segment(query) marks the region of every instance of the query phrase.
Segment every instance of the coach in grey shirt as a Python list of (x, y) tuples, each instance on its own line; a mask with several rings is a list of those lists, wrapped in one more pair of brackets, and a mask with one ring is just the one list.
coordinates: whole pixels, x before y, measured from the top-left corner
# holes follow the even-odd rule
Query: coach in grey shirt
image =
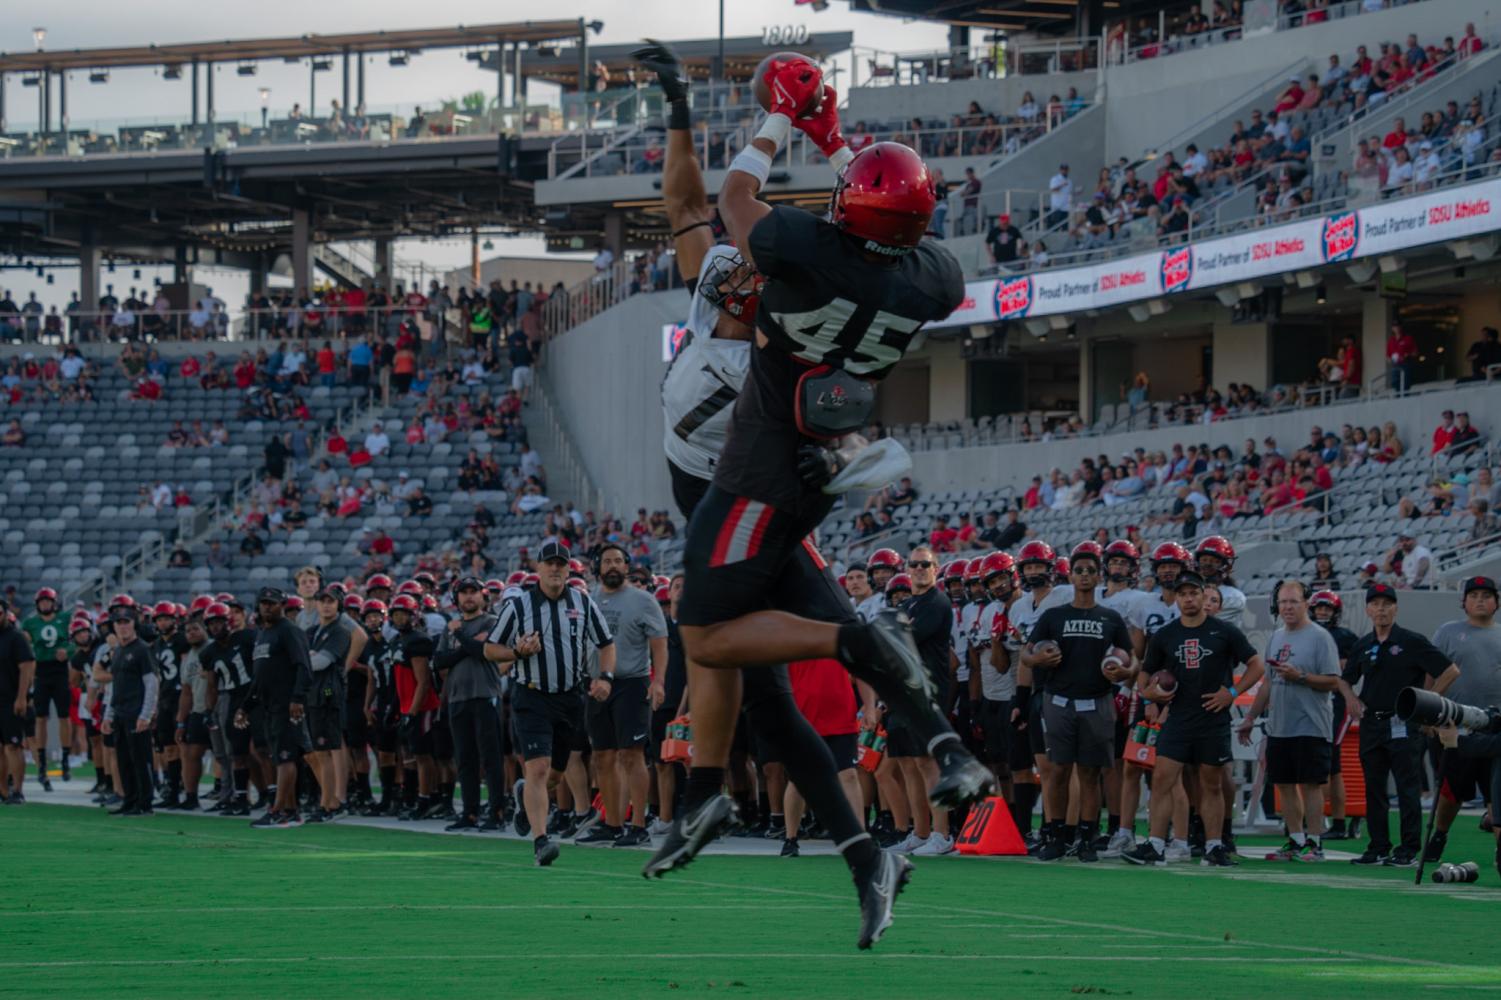
[[(623, 847), (650, 843), (645, 828), (649, 782), (645, 761), (651, 711), (662, 704), (667, 656), (667, 623), (652, 594), (626, 583), (630, 562), (624, 548), (608, 544), (599, 554), (597, 568), (601, 586), (594, 598), (616, 643), (615, 678), (608, 699), (587, 704), (587, 726), (596, 761), (596, 770), (605, 808), (605, 822), (581, 835), (577, 842), (590, 843), (612, 838)], [(633, 825), (628, 831), (622, 828), (627, 794), (632, 805)]]
[[(1501, 706), (1501, 630), (1494, 621), (1498, 606), (1497, 581), (1488, 577), (1469, 577), (1462, 583), (1462, 606), (1465, 618), (1442, 624), (1433, 637), (1434, 645), (1460, 668), (1459, 676), (1445, 693), (1445, 697), (1462, 704), (1480, 707)], [(1501, 735), (1460, 733), (1456, 748), (1441, 756), (1443, 764), (1434, 833), (1426, 852), (1430, 861), (1439, 861), (1451, 826), (1463, 802), (1488, 789), (1493, 820), (1501, 798)], [(1497, 845), (1497, 863), (1501, 866), (1501, 842)]]
[(1240, 730), (1242, 743), (1248, 743), (1254, 719), (1270, 709), (1267, 733), (1267, 776), (1282, 796), (1283, 813), (1291, 839), (1277, 854), (1288, 859), (1312, 860), (1322, 860), (1323, 806), (1322, 786), (1329, 780), (1332, 760), (1333, 715), (1331, 693), (1338, 688), (1341, 671), (1338, 650), (1330, 633), (1312, 621), (1308, 613), (1308, 589), (1299, 581), (1286, 581), (1278, 587), (1274, 600), (1281, 623), (1266, 644), (1267, 675)]

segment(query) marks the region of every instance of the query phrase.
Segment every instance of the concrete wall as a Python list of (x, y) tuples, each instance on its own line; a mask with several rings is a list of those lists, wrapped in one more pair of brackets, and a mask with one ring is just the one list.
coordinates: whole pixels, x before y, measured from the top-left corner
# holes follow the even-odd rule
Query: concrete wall
[(1390, 399), (1344, 404), (1210, 425), (1179, 426), (1146, 431), (1050, 442), (914, 452), (914, 478), (927, 490), (1011, 487), (1021, 492), (1032, 476), (1054, 467), (1071, 468), (1084, 456), (1115, 455), (1137, 447), (1168, 451), (1174, 443), (1228, 444), (1237, 455), (1244, 439), (1272, 436), (1285, 446), (1294, 447), (1306, 440), (1313, 425), (1335, 430), (1347, 422), (1369, 427), (1394, 419), (1410, 453), (1425, 453), (1442, 409), (1469, 410), (1472, 422), (1486, 434), (1501, 432), (1501, 387), (1475, 386), (1419, 395), (1399, 404)]
[(1194, 122), (1236, 100), (1277, 70), (1300, 60), (1314, 60), (1322, 68), (1329, 54), (1338, 53), (1347, 65), (1357, 45), (1364, 43), (1373, 54), (1381, 41), (1403, 41), (1410, 32), (1426, 42), (1451, 34), (1458, 39), (1466, 22), (1474, 22), (1479, 32), (1487, 35), (1500, 25), (1501, 3), (1496, 0), (1427, 0), (1381, 11), (1186, 52), (1160, 60), (1150, 60), (1110, 68), (1105, 75), (1109, 113), (1105, 145), (1110, 157), (1136, 155), (1146, 148), (1156, 148)]
[(848, 125), (858, 120), (879, 121), (907, 120), (913, 117), (948, 119), (953, 114), (962, 112), (975, 100), (987, 113), (1012, 114), (1021, 103), (1024, 94), (1029, 90), (1039, 104), (1046, 102), (1053, 93), (1063, 97), (1072, 86), (1087, 100), (1094, 94), (1098, 77), (1094, 71), (1008, 77), (999, 79), (966, 80), (911, 86), (879, 86), (857, 87), (850, 91), (843, 119)]
[(688, 292), (678, 291), (635, 296), (547, 343), (540, 375), (547, 381), (554, 407), (609, 511), (619, 513), (640, 507), (674, 509), (661, 441), (664, 429), (659, 390), (666, 368), (661, 351), (661, 327), (679, 321), (687, 314)]

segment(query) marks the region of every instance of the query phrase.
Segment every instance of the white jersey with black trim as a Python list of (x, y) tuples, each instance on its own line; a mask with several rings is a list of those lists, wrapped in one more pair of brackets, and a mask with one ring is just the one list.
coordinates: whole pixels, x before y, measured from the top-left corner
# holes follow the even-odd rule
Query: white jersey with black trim
[(1221, 607), (1214, 617), (1222, 621), (1240, 628), (1244, 628), (1243, 622), (1247, 605), (1247, 598), (1243, 591), (1236, 587), (1228, 584), (1218, 584), (1221, 600)]
[(975, 631), (983, 606), (980, 602), (968, 601), (964, 605), (955, 608), (956, 621), (953, 631), (953, 643), (959, 663), (956, 673), (956, 680), (967, 683), (971, 673), (969, 663), (968, 652), (975, 643)]
[[(712, 337), (721, 312), (695, 287), (691, 300), (686, 333), (661, 385), (664, 416), (664, 450), (670, 462), (684, 472), (699, 479), (711, 479), (728, 435), (732, 408), (743, 387), (750, 362), (751, 342)], [(731, 248), (715, 247), (705, 257), (699, 273), (726, 250), (733, 253)]]
[(1127, 623), (1141, 632), (1149, 639), (1163, 626), (1180, 618), (1180, 613), (1176, 603), (1164, 603), (1160, 591), (1145, 592), (1148, 599), (1138, 601), (1132, 616), (1127, 618)]
[(884, 610), (889, 607), (883, 593), (875, 593), (859, 602), (855, 608), (857, 616), (864, 622), (871, 622)]

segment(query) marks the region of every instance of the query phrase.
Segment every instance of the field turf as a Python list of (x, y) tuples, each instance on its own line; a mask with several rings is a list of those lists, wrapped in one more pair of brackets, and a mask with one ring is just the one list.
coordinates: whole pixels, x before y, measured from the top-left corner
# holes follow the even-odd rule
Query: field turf
[(921, 859), (890, 933), (872, 952), (858, 952), (854, 892), (838, 859), (710, 856), (656, 884), (639, 878), (644, 852), (566, 847), (553, 869), (534, 869), (529, 846), (519, 841), (343, 826), (260, 831), (227, 819), (167, 814), (126, 821), (95, 810), (38, 804), (0, 810), (0, 995), (27, 997), (350, 998), (686, 997), (857, 998), (1133, 996), (1155, 998), (1459, 996), (1501, 991), (1501, 901), (1490, 841), (1467, 815), (1457, 822), (1448, 858), (1481, 862), (1479, 885), (1412, 887), (1412, 871), (1357, 869), (1340, 861), (1314, 866), (1247, 861), (1230, 873), (1185, 866), (1141, 871), (1119, 862), (1043, 866), (1026, 860)]

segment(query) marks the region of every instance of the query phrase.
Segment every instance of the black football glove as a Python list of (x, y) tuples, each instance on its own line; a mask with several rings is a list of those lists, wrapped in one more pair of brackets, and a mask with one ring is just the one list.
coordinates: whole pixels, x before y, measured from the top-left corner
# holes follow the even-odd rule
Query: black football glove
[(799, 448), (798, 455), (799, 459), (798, 470), (801, 481), (806, 488), (812, 491), (820, 490), (831, 481), (838, 472), (841, 464), (836, 454), (831, 450), (815, 444), (805, 444)]
[(689, 87), (688, 80), (684, 77), (676, 54), (668, 44), (649, 39), (644, 39), (648, 44), (632, 52), (632, 57), (648, 69), (656, 73), (665, 97), (669, 102), (686, 101)]

